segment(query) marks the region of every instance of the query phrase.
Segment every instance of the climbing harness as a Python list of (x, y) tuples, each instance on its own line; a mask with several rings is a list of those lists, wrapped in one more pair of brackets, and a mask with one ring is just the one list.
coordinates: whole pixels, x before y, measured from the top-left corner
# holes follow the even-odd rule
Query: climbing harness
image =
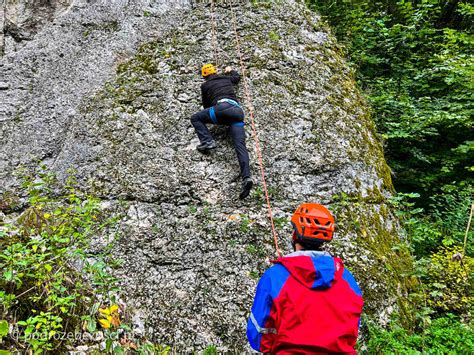
[(237, 102), (231, 99), (223, 98), (225, 99), (221, 99), (216, 102), (219, 103), (225, 102), (237, 107), (241, 108), (240, 104)]
[[(242, 109), (241, 105), (237, 102), (234, 100), (225, 98), (217, 101), (217, 103), (228, 103), (232, 105), (241, 109)], [(233, 126), (244, 127), (245, 125), (244, 121), (239, 121), (241, 122), (235, 122), (230, 125)]]
[[(275, 226), (273, 217), (273, 213), (267, 185), (264, 166), (257, 129), (255, 123), (254, 114), (254, 110), (249, 86), (247, 82), (247, 77), (242, 54), (239, 36), (237, 28), (236, 18), (232, 1), (230, 4), (232, 22), (236, 45), (236, 50), (239, 57), (239, 62), (240, 64), (244, 88), (246, 106), (248, 110), (251, 123), (252, 135), (257, 155), (262, 181), (262, 185), (265, 195), (270, 223), (277, 255), (280, 257), (281, 253), (278, 242), (278, 237)], [(216, 23), (215, 15), (211, 14), (211, 18), (213, 31), (213, 35), (216, 35), (217, 24)], [(217, 38), (214, 44), (214, 53), (217, 67)], [(211, 12), (214, 13), (215, 8), (214, 5), (214, 0), (211, 0)]]
[(217, 123), (217, 118), (216, 116), (214, 107), (210, 107), (209, 112), (210, 117), (211, 121), (215, 124)]

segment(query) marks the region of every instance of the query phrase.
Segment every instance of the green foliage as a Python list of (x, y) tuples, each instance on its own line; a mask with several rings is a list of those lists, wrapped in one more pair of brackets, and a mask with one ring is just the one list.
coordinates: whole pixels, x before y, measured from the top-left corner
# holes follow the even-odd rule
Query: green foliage
[[(137, 349), (148, 342), (137, 343), (120, 341), (129, 327), (120, 320), (120, 308), (115, 305), (118, 290), (118, 280), (110, 274), (110, 268), (115, 265), (110, 254), (111, 243), (100, 252), (89, 252), (91, 236), (110, 234), (117, 219), (106, 217), (100, 207), (100, 201), (78, 190), (74, 178), (69, 177), (64, 187), (60, 187), (55, 178), (43, 169), (34, 177), (26, 177), (23, 186), (28, 202), (20, 216), (10, 223), (0, 224), (0, 317), (0, 337), (5, 345), (13, 350), (19, 349), (30, 350), (34, 353), (59, 352), (66, 350), (66, 345), (71, 345), (77, 335), (84, 335), (85, 330), (93, 337), (100, 329), (107, 338), (107, 352), (120, 352), (119, 348)], [(100, 306), (111, 304), (114, 312), (104, 315)], [(8, 335), (8, 324), (14, 327), (14, 332)]]
[(270, 39), (271, 40), (275, 42), (277, 42), (280, 38), (280, 36), (274, 31), (270, 31), (268, 34), (268, 35)]
[(214, 345), (209, 345), (211, 346), (207, 346), (203, 353), (203, 355), (216, 355), (218, 354), (218, 350), (216, 346)]
[(9, 325), (7, 321), (5, 320), (1, 320), (0, 323), (0, 342), (3, 340), (1, 339), (7, 335), (8, 335), (9, 329)]
[(474, 345), (474, 335), (472, 324), (467, 325), (462, 323), (459, 318), (451, 314), (447, 315), (427, 323), (423, 329), (416, 333), (409, 333), (404, 328), (397, 326), (396, 322), (391, 324), (389, 330), (383, 329), (369, 321), (365, 320), (368, 327), (369, 339), (366, 345), (369, 354), (439, 354), (453, 354), (470, 353)]
[(451, 311), (463, 314), (468, 314), (474, 307), (474, 297), (472, 294), (472, 272), (474, 268), (474, 258), (467, 256), (462, 257), (462, 247), (454, 246), (456, 247), (444, 247), (438, 252), (431, 255), (426, 270), (427, 270), (424, 283), (429, 291), (428, 300), (428, 305), (435, 310), (440, 311)]
[[(28, 197), (28, 207), (14, 223), (3, 225), (0, 230), (0, 269), (3, 270), (0, 280), (0, 304), (2, 308), (2, 316), (13, 324), (24, 328), (22, 342), (28, 344), (34, 352), (56, 349), (61, 345), (53, 339), (57, 331), (69, 331), (80, 324), (79, 314), (87, 312), (93, 292), (86, 280), (90, 277), (95, 283), (101, 276), (96, 274), (84, 274), (75, 266), (80, 263), (89, 268), (94, 266), (100, 256), (90, 260), (85, 250), (91, 236), (99, 232), (108, 222), (102, 219), (98, 201), (92, 197), (84, 195), (74, 188), (74, 181), (71, 177), (67, 182), (64, 195), (53, 198), (54, 177), (42, 171), (38, 180), (26, 178), (23, 186)], [(111, 283), (98, 290), (107, 297), (110, 290), (115, 286)]]
[(241, 214), (240, 217), (241, 217), (240, 226), (239, 228), (240, 232), (244, 234), (249, 232), (251, 227), (252, 220), (246, 215), (245, 214)]
[(398, 191), (416, 191), (422, 195), (419, 203), (429, 204), (428, 197), (435, 193), (440, 193), (445, 185), (464, 185), (472, 182), (473, 174), (472, 162), (474, 157), (472, 130), (474, 67), (472, 25), (472, 6), (465, 1), (379, 1), (311, 0), (312, 4), (330, 21), (340, 41), (344, 43), (351, 63), (356, 67), (358, 82), (365, 91), (373, 109), (378, 129), (386, 141), (386, 152), (389, 164), (396, 173), (395, 185)]
[(257, 280), (259, 279), (259, 275), (258, 271), (253, 270), (249, 272), (249, 276), (253, 279)]
[[(412, 310), (415, 322), (414, 327), (407, 329), (402, 326), (404, 322), (402, 316), (395, 314), (388, 329), (379, 328), (366, 319), (370, 332), (365, 344), (370, 353), (388, 353), (392, 351), (398, 353), (441, 353), (465, 348), (461, 338), (463, 332), (472, 332), (472, 323), (463, 324), (471, 318), (470, 313), (474, 305), (474, 299), (471, 292), (473, 259), (467, 254), (462, 256), (462, 236), (467, 222), (469, 207), (469, 195), (460, 195), (457, 204), (436, 205), (435, 213), (424, 215), (423, 209), (416, 207), (414, 200), (420, 195), (413, 194), (398, 194), (390, 200), (398, 215), (412, 251), (417, 258), (415, 265), (415, 274), (421, 282), (407, 297), (413, 305)], [(449, 341), (445, 341), (444, 337), (449, 337)], [(443, 200), (448, 195), (443, 195)]]
[(138, 354), (143, 355), (153, 354), (160, 355), (168, 355), (172, 349), (168, 346), (164, 346), (147, 342), (143, 344), (137, 349)]
[[(430, 213), (426, 214), (424, 209), (416, 206), (416, 201), (421, 195), (414, 193), (399, 193), (391, 199), (391, 203), (396, 211), (398, 217), (402, 220), (404, 229), (413, 251), (420, 258), (424, 258), (437, 251), (443, 246), (461, 245), (463, 241), (466, 227), (468, 222), (469, 211), (471, 203), (472, 189), (455, 189), (446, 193), (434, 195), (429, 198), (430, 204)], [(472, 256), (472, 242), (467, 247), (467, 253)], [(469, 233), (469, 239), (474, 238), (474, 233), (471, 229)]]
[[(44, 350), (53, 350), (54, 346), (54, 342), (52, 340), (54, 336), (59, 330), (63, 328), (63, 318), (51, 312), (39, 312), (39, 314), (35, 316), (31, 316), (26, 319), (26, 321), (18, 321), (15, 325), (25, 326), (24, 334), (24, 338), (28, 344), (30, 344), (34, 352), (40, 352)], [(33, 313), (38, 313), (34, 310), (32, 310)]]

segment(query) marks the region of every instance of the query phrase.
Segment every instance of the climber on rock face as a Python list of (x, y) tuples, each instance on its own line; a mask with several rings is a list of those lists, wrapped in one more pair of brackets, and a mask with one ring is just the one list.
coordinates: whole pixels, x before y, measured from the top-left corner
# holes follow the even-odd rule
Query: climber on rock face
[(247, 327), (247, 337), (253, 349), (265, 353), (305, 354), (348, 353), (354, 354), (363, 302), (361, 290), (351, 273), (344, 266), (340, 259), (320, 250), (321, 245), (332, 240), (334, 229), (334, 218), (324, 206), (314, 203), (303, 203), (296, 211), (291, 220), (293, 228), (292, 241), (294, 252), (275, 261), (273, 266), (264, 273), (258, 284), (254, 301)]
[(242, 186), (239, 198), (242, 199), (248, 196), (253, 184), (250, 173), (249, 156), (245, 142), (244, 113), (242, 108), (237, 100), (234, 87), (240, 80), (240, 75), (229, 67), (225, 68), (224, 75), (218, 75), (215, 67), (211, 64), (207, 64), (202, 67), (202, 75), (206, 81), (201, 86), (203, 110), (196, 113), (191, 117), (191, 121), (201, 143), (195, 148), (199, 151), (204, 153), (216, 148), (216, 144), (206, 125), (207, 123), (218, 124), (229, 126), (230, 131), (239, 163), (242, 180)]

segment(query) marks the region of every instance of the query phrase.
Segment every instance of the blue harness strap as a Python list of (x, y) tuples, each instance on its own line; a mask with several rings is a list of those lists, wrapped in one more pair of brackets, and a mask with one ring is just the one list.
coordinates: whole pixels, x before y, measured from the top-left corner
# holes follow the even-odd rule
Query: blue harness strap
[(231, 99), (223, 98), (225, 99), (220, 99), (218, 102), (218, 103), (225, 102), (237, 107), (242, 108), (240, 104), (236, 101)]
[[(225, 102), (230, 104), (234, 106), (242, 109), (241, 105), (236, 101), (231, 99), (223, 98), (225, 99), (221, 99), (217, 102), (220, 103)], [(236, 122), (231, 124), (231, 126), (244, 127), (245, 125), (246, 124), (242, 121), (243, 122)]]
[[(209, 113), (211, 121), (215, 124), (217, 124), (217, 118), (215, 112), (215, 107), (210, 107), (209, 112)], [(236, 101), (229, 99), (222, 99), (218, 101), (218, 103), (222, 102), (226, 102), (234, 106), (241, 108), (241, 107)], [(236, 122), (231, 124), (231, 126), (244, 127), (245, 123), (243, 121), (241, 122)]]
[(217, 124), (217, 116), (216, 118), (214, 107), (212, 107), (209, 109), (209, 113), (211, 121), (215, 124)]

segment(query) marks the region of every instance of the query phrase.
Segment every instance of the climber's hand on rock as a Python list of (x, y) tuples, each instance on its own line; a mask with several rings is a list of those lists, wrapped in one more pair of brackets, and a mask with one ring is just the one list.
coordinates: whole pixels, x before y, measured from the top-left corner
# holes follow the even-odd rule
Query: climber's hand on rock
[(224, 71), (226, 74), (231, 72), (232, 70), (233, 69), (229, 66), (227, 66), (224, 70)]

